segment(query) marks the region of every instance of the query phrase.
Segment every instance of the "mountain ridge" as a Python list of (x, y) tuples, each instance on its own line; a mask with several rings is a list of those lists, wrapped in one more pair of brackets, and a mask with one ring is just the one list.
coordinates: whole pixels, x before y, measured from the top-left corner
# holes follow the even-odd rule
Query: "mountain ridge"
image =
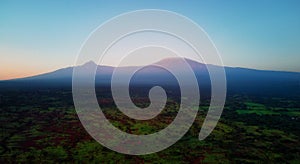
[[(227, 83), (227, 88), (230, 93), (245, 93), (266, 94), (270, 95), (275, 94), (283, 94), (292, 96), (295, 95), (300, 95), (300, 73), (296, 72), (277, 71), (267, 70), (261, 70), (236, 67), (224, 67)], [(96, 67), (98, 68), (95, 75), (95, 86), (110, 86), (113, 72), (116, 68), (121, 71), (122, 76), (128, 75), (132, 70), (143, 67), (141, 66), (132, 66), (116, 67), (96, 65), (96, 63), (90, 61), (79, 66), (62, 68), (54, 71), (39, 75), (16, 79), (0, 81), (0, 89), (15, 88), (35, 88), (40, 86), (43, 87), (72, 87), (72, 77), (74, 68), (79, 68), (83, 74), (90, 71)], [(144, 67), (135, 73), (131, 78), (130, 85), (133, 86), (153, 86), (157, 85), (170, 86), (178, 86), (178, 83), (175, 77), (168, 71), (157, 66), (158, 65), (170, 65), (177, 71), (182, 71), (180, 65), (176, 64), (177, 60), (173, 58), (159, 61), (150, 65)], [(189, 59), (185, 59), (192, 69), (198, 82), (200, 90), (210, 91), (211, 86), (209, 73), (207, 68), (213, 69), (220, 68), (220, 66), (200, 63)], [(124, 80), (120, 76), (118, 83), (123, 84)], [(84, 81), (84, 76), (81, 77)]]
[[(71, 70), (71, 68), (73, 73), (73, 71), (74, 67), (88, 67), (95, 66), (113, 70), (116, 68), (125, 68), (123, 69), (129, 68), (144, 67), (142, 66), (124, 66), (118, 67), (103, 65), (97, 65), (94, 61), (90, 60), (81, 65), (64, 67), (65, 68), (60, 68), (56, 70), (43, 73), (35, 75), (25, 77), (9, 79), (4, 80), (0, 80), (0, 82), (8, 81), (21, 80), (26, 80), (32, 78), (43, 76), (51, 74), (62, 71), (64, 72), (67, 70)], [(242, 70), (255, 71), (272, 72), (283, 73), (300, 74), (300, 72), (287, 71), (277, 70), (266, 70), (251, 68), (240, 67), (224, 66), (224, 69), (238, 69)], [(154, 63), (151, 64), (147, 66), (149, 66), (157, 64), (161, 64), (166, 65), (166, 64), (170, 65), (175, 63), (174, 60), (175, 62), (178, 58), (176, 57), (172, 57), (174, 58), (166, 58)], [(217, 66), (215, 67), (220, 67), (222, 66), (212, 64), (208, 64), (200, 63), (196, 61), (186, 58), (182, 58), (185, 60), (193, 67), (193, 65), (198, 64), (199, 64), (202, 66), (206, 67), (213, 66), (211, 67)], [(168, 63), (164, 62), (167, 61)]]

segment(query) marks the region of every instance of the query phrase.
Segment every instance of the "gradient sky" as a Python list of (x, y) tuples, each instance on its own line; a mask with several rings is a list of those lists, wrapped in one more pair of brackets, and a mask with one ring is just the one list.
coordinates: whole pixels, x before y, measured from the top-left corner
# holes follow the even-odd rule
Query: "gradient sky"
[(30, 1), (0, 0), (0, 79), (7, 79), (28, 76), (47, 72), (73, 65), (79, 49), (81, 45), (93, 30), (105, 21), (122, 13), (140, 9), (161, 9), (173, 11), (186, 16), (198, 23), (206, 31), (213, 41), (218, 49), (225, 65), (236, 67), (243, 67), (260, 69), (293, 71), (300, 72), (300, 1), (292, 1), (284, 0), (280, 1), (262, 0), (248, 0), (242, 1), (238, 0), (200, 1), (114, 1), (73, 1), (69, 0), (41, 1)]

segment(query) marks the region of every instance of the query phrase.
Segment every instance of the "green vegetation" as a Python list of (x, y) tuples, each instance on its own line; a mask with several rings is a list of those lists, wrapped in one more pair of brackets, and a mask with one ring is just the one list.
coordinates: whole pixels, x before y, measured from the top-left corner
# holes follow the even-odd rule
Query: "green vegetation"
[[(104, 147), (91, 138), (82, 126), (73, 107), (71, 92), (63, 90), (47, 90), (43, 91), (20, 91), (3, 93), (0, 105), (1, 114), (0, 119), (1, 130), (0, 137), (0, 163), (7, 163), (299, 163), (300, 159), (300, 124), (299, 120), (300, 114), (299, 99), (246, 97), (238, 95), (229, 96), (222, 116), (214, 131), (203, 141), (198, 141), (198, 135), (207, 112), (209, 100), (204, 100), (202, 106), (192, 108), (199, 111), (193, 125), (180, 141), (165, 150), (153, 154), (138, 156), (119, 154)], [(103, 100), (99, 98), (101, 102), (106, 116), (114, 126), (125, 132), (139, 135), (154, 133), (166, 127), (176, 116), (179, 106), (175, 100), (169, 98), (165, 109), (156, 118), (146, 121), (133, 120), (122, 114), (114, 105), (108, 95), (104, 95)], [(146, 98), (140, 98), (136, 96), (134, 100), (141, 106), (147, 106), (149, 102)]]

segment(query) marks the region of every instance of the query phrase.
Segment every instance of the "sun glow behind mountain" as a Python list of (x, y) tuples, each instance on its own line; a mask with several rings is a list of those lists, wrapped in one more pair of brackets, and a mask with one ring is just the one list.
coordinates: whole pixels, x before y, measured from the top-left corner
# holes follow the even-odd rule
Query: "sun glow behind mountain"
[[(0, 1), (0, 16), (1, 20), (0, 41), (0, 80), (8, 79), (18, 78), (42, 73), (73, 65), (76, 56), (81, 45), (95, 28), (109, 19), (123, 12), (146, 8), (161, 9), (177, 12), (190, 18), (204, 28), (215, 44), (221, 54), (225, 66), (251, 68), (269, 70), (277, 70), (299, 72), (300, 70), (299, 60), (300, 18), (299, 1), (266, 1), (262, 2), (257, 0), (249, 2), (232, 1), (228, 2), (203, 1), (183, 2), (176, 2), (160, 1), (143, 2), (126, 5), (130, 2), (115, 3), (111, 2), (104, 3), (100, 1), (91, 3), (81, 2), (71, 3), (63, 1), (47, 2), (28, 1), (24, 2), (4, 1)], [(144, 56), (142, 62), (135, 62), (127, 63), (127, 65), (143, 65), (159, 61)], [(118, 62), (113, 61), (119, 57), (115, 57), (102, 64), (106, 65), (117, 66)], [(93, 60), (98, 63), (98, 60), (92, 59)]]

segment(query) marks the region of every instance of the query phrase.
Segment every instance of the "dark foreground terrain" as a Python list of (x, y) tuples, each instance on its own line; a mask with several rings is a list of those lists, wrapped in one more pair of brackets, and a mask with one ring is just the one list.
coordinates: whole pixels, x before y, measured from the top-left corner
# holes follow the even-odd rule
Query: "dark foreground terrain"
[[(119, 154), (102, 146), (90, 137), (80, 123), (73, 105), (71, 89), (40, 89), (0, 91), (0, 131), (0, 163), (31, 163), (62, 163), (66, 162), (75, 163), (88, 163), (92, 162), (103, 163), (275, 163), (300, 163), (300, 110), (299, 97), (275, 97), (253, 96), (238, 94), (228, 95), (224, 111), (218, 124), (210, 136), (203, 141), (198, 141), (198, 135), (209, 104), (209, 98), (202, 100), (197, 117), (193, 125), (185, 136), (175, 144), (167, 149), (157, 153), (143, 156), (134, 156)], [(175, 98), (169, 98), (167, 105), (163, 112), (154, 119), (147, 121), (138, 121), (130, 119), (117, 110), (112, 99), (105, 89), (97, 90), (99, 103), (103, 108), (107, 118), (117, 127), (129, 133), (136, 134), (150, 134), (166, 127), (175, 118), (178, 105)], [(149, 98), (136, 95), (133, 99), (137, 106), (144, 107), (149, 103)]]

